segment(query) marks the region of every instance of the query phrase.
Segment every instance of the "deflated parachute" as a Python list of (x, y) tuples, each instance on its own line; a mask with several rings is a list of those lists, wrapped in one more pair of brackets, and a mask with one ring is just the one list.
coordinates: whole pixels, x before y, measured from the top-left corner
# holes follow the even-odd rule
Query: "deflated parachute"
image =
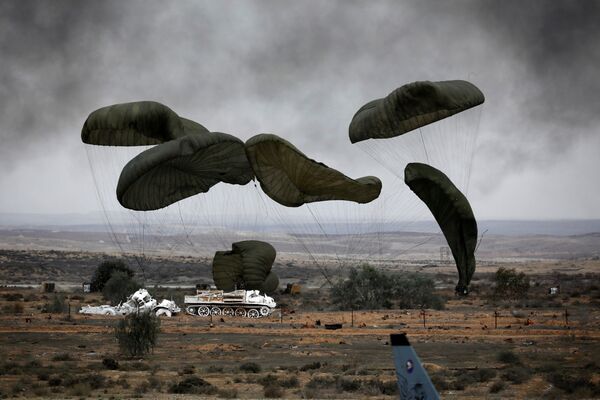
[(264, 192), (275, 201), (285, 206), (298, 207), (306, 203), (330, 200), (346, 200), (358, 203), (367, 203), (377, 198), (381, 191), (381, 181), (376, 177), (370, 176), (359, 178), (355, 180), (348, 177), (336, 170), (309, 158), (289, 142), (275, 135), (269, 134), (260, 134), (249, 139), (246, 143), (246, 153), (249, 161)]
[(476, 86), (466, 81), (458, 80), (440, 82), (420, 81), (404, 85), (390, 93), (387, 97), (371, 101), (359, 109), (352, 119), (349, 130), (350, 142), (355, 143), (369, 139), (391, 138), (421, 127), (461, 112), (476, 106), (484, 102), (484, 95)]
[(243, 288), (247, 290), (259, 290), (266, 293), (271, 293), (277, 289), (279, 282), (277, 275), (271, 271), (276, 255), (275, 249), (268, 243), (260, 241), (250, 240), (233, 243), (232, 250), (225, 252), (221, 251), (216, 253), (213, 262), (213, 278), (217, 288), (226, 291), (231, 291), (237, 289)]
[(404, 170), (405, 182), (416, 195), (426, 204), (438, 223), (448, 243), (456, 263), (459, 275), (459, 281), (455, 291), (461, 294), (467, 294), (470, 281), (475, 270), (476, 264), (474, 253), (477, 241), (477, 224), (470, 205), (466, 198), (444, 173), (426, 164), (416, 163), (409, 163)]
[(117, 197), (121, 205), (129, 209), (145, 211), (158, 209), (188, 197), (208, 191), (211, 187), (220, 182), (242, 185), (247, 184), (254, 176), (245, 154), (244, 143), (236, 137), (224, 133), (214, 132), (200, 135), (192, 134), (160, 144), (141, 153), (134, 158), (123, 168), (117, 187)]
[(157, 102), (149, 101), (141, 101), (129, 103), (117, 104), (101, 108), (91, 113), (88, 117), (83, 126), (81, 134), (82, 141), (87, 144), (113, 146), (139, 146), (159, 144), (190, 134), (199, 134), (208, 133), (207, 129), (196, 122), (180, 117), (168, 107)]

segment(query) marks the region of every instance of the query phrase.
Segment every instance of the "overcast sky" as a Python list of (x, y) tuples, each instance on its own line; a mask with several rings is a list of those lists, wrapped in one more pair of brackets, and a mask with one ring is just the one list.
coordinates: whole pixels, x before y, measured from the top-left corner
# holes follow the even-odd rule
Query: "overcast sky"
[(468, 79), (485, 93), (468, 195), (478, 219), (600, 218), (600, 1), (592, 1), (297, 1), (34, 1), (0, 1), (0, 212), (49, 213), (86, 212), (99, 209), (80, 130), (88, 114), (99, 107), (128, 101), (156, 100), (213, 130), (234, 134), (244, 140), (260, 132), (273, 132), (288, 139), (310, 156), (345, 171), (370, 173), (371, 158), (357, 156), (347, 137), (348, 124), (356, 110), (369, 100), (383, 96), (402, 84), (418, 80)]

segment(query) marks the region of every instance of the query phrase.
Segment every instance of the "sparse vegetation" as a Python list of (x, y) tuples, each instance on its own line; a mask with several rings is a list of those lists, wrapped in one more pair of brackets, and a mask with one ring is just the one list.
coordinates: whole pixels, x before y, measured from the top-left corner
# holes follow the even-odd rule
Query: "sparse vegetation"
[(160, 329), (160, 319), (151, 313), (135, 313), (127, 316), (119, 322), (115, 330), (115, 335), (118, 341), (120, 350), (124, 353), (132, 357), (138, 357), (143, 356), (151, 351), (156, 346)]
[(435, 293), (435, 283), (430, 277), (416, 273), (390, 274), (376, 269), (366, 264), (358, 269), (351, 267), (347, 280), (342, 280), (334, 284), (331, 291), (332, 302), (343, 310), (380, 309), (394, 306), (405, 309), (418, 308), (427, 308), (442, 309), (444, 305), (443, 299)]
[(523, 272), (517, 273), (514, 268), (507, 269), (509, 268), (500, 267), (496, 272), (494, 278), (495, 287), (494, 288), (494, 298), (511, 299), (515, 300), (517, 299), (521, 299), (526, 297), (530, 288), (530, 280)]
[(242, 364), (241, 364), (239, 368), (241, 372), (255, 373), (259, 373), (261, 370), (261, 366), (254, 362), (247, 362)]
[(120, 271), (114, 271), (109, 279), (105, 284), (102, 290), (103, 297), (111, 303), (111, 304), (116, 305), (126, 300), (129, 295), (139, 289), (140, 285), (131, 277), (126, 272)]
[(93, 277), (91, 281), (91, 291), (95, 292), (95, 290), (99, 292), (103, 290), (105, 285), (111, 277), (113, 273), (117, 271), (125, 273), (129, 278), (133, 278), (134, 272), (126, 265), (124, 261), (120, 260), (106, 260), (101, 263), (97, 268), (94, 273)]
[(201, 378), (194, 376), (190, 376), (177, 383), (172, 385), (169, 389), (169, 393), (180, 394), (214, 394), (218, 391), (214, 386)]

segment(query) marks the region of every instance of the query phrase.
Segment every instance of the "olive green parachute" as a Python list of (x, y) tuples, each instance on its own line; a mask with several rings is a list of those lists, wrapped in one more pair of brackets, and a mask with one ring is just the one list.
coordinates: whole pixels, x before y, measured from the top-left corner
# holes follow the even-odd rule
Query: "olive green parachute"
[(88, 117), (83, 126), (81, 134), (82, 141), (87, 144), (113, 146), (138, 146), (159, 144), (191, 134), (201, 134), (208, 133), (207, 129), (198, 123), (178, 116), (175, 112), (165, 105), (151, 101), (141, 101), (129, 103), (117, 104), (101, 108), (91, 113)]
[(352, 119), (349, 129), (350, 142), (354, 143), (369, 139), (391, 138), (453, 115), (474, 107), (484, 102), (484, 95), (476, 86), (466, 81), (458, 80), (440, 82), (420, 81), (404, 85), (390, 93), (387, 97), (371, 101), (359, 109)]
[(244, 143), (236, 137), (223, 133), (213, 132), (200, 135), (192, 134), (157, 145), (141, 153), (128, 162), (121, 172), (117, 187), (117, 197), (120, 204), (129, 209), (147, 211), (161, 208), (188, 197), (208, 191), (211, 187), (220, 182), (242, 185), (247, 184), (254, 176), (245, 154)]
[(309, 158), (289, 142), (275, 135), (269, 134), (260, 134), (249, 139), (246, 143), (246, 154), (256, 176), (259, 181), (264, 192), (271, 198), (284, 206), (297, 207), (306, 203), (329, 200), (345, 200), (360, 203), (367, 203), (377, 198), (381, 191), (381, 181), (376, 177), (370, 176), (359, 178), (355, 180), (348, 177), (336, 170)]
[(276, 251), (270, 244), (262, 241), (249, 240), (233, 243), (232, 250), (224, 252), (222, 251), (216, 252), (213, 262), (213, 278), (217, 288), (226, 291), (230, 291), (243, 288), (247, 290), (259, 290), (266, 293), (271, 293), (275, 291), (279, 284), (279, 280), (276, 274), (271, 269), (276, 257)]
[(444, 173), (426, 164), (416, 163), (409, 163), (405, 169), (405, 182), (410, 188), (427, 206), (433, 214), (443, 233), (451, 250), (456, 263), (459, 275), (459, 281), (456, 289), (458, 293), (465, 294), (476, 267), (476, 262), (474, 254), (477, 242), (477, 224), (470, 205), (467, 199)]

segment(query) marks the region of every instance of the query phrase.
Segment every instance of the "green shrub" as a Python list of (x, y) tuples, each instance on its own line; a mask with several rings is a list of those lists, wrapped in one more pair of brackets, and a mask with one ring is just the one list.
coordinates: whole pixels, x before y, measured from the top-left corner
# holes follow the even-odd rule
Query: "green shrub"
[(282, 398), (284, 395), (284, 391), (281, 387), (274, 385), (268, 385), (264, 387), (264, 394), (265, 398)]
[(496, 272), (494, 279), (495, 286), (494, 293), (494, 297), (499, 298), (519, 299), (520, 298), (526, 297), (530, 287), (530, 282), (528, 277), (522, 272), (518, 274), (514, 268), (510, 269), (500, 267)]
[(214, 394), (218, 391), (213, 385), (202, 379), (195, 376), (191, 376), (186, 378), (178, 383), (172, 385), (169, 390), (170, 393), (179, 394)]
[(122, 271), (114, 271), (109, 280), (105, 284), (102, 290), (102, 294), (105, 299), (111, 302), (111, 304), (116, 305), (126, 300), (129, 295), (141, 287), (141, 286), (126, 273)]
[(120, 350), (124, 353), (132, 357), (136, 357), (143, 356), (151, 351), (157, 343), (158, 335), (160, 332), (160, 319), (151, 313), (135, 313), (127, 316), (119, 322), (115, 330), (115, 335), (118, 341)]
[(257, 373), (261, 371), (261, 368), (257, 363), (253, 362), (248, 362), (241, 365), (240, 365), (239, 369), (244, 372), (253, 373)]
[(134, 277), (134, 272), (121, 260), (106, 260), (99, 265), (95, 271), (91, 281), (91, 291), (102, 291), (107, 281), (111, 278), (112, 274), (116, 271), (123, 272), (130, 278)]
[(497, 360), (500, 362), (507, 364), (521, 364), (521, 360), (520, 359), (513, 351), (507, 350), (506, 351), (502, 351), (497, 354)]
[(104, 358), (102, 362), (103, 366), (107, 369), (112, 370), (117, 370), (119, 367), (119, 362), (111, 358)]
[(475, 375), (477, 379), (479, 382), (484, 383), (489, 381), (494, 378), (497, 374), (495, 370), (487, 368), (483, 368), (476, 371), (475, 370)]
[(229, 388), (227, 389), (219, 389), (217, 393), (218, 397), (220, 398), (233, 399), (238, 398), (238, 390), (234, 388)]
[(58, 354), (57, 354), (52, 357), (52, 361), (73, 361), (73, 359), (69, 353), (60, 353)]
[(490, 393), (497, 393), (505, 389), (506, 388), (506, 384), (502, 381), (498, 381), (493, 384), (492, 385), (489, 390)]
[(321, 363), (318, 361), (317, 361), (305, 365), (299, 368), (300, 371), (305, 371), (319, 369), (321, 368)]
[(502, 378), (516, 384), (520, 384), (525, 382), (530, 379), (531, 375), (528, 369), (520, 366), (515, 366), (508, 369), (502, 374)]
[(337, 386), (341, 391), (352, 392), (358, 391), (361, 387), (361, 381), (357, 380), (350, 379), (344, 378), (340, 378), (337, 382)]
[(445, 301), (435, 293), (435, 285), (433, 279), (422, 274), (414, 273), (392, 274), (377, 270), (368, 264), (364, 264), (360, 269), (353, 268), (349, 270), (348, 278), (334, 284), (331, 291), (332, 302), (343, 310), (350, 310), (391, 308), (392, 304), (390, 299), (395, 299), (398, 308), (427, 308), (442, 309)]

